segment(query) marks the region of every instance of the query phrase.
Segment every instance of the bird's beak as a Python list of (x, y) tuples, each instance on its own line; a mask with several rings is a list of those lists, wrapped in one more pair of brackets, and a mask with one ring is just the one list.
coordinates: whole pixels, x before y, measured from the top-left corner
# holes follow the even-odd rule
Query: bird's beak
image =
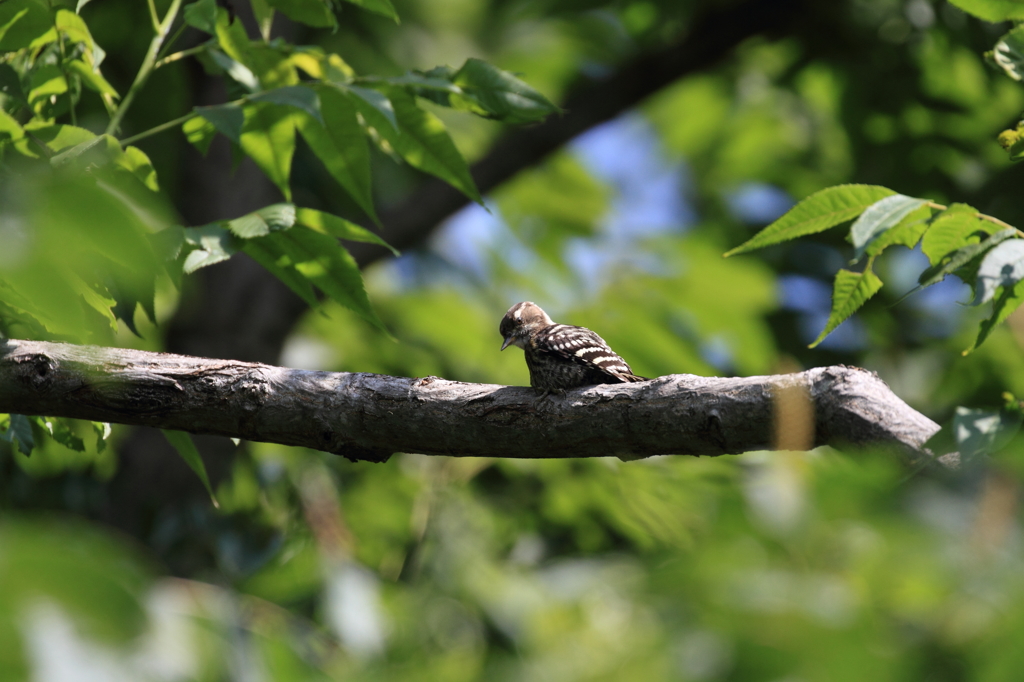
[(500, 350), (502, 351), (506, 349), (513, 341), (513, 337), (514, 336), (510, 335), (506, 337), (505, 338)]

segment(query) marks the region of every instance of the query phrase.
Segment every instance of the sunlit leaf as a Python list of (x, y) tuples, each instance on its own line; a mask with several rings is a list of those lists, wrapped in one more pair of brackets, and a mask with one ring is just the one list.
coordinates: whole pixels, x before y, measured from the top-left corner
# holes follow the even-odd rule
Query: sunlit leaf
[(331, 86), (326, 86), (321, 89), (323, 117), (318, 119), (301, 115), (296, 118), (298, 130), (331, 175), (356, 202), (365, 213), (378, 223), (372, 197), (369, 149), (365, 134), (356, 117), (356, 110), (350, 98)]
[(831, 311), (826, 326), (810, 347), (814, 347), (821, 343), (832, 331), (853, 314), (882, 287), (882, 282), (869, 267), (859, 274), (843, 269), (839, 271), (835, 277)]
[(289, 184), (292, 159), (295, 147), (295, 115), (291, 108), (267, 103), (244, 106), (245, 121), (240, 139), (240, 146), (280, 190), (287, 200), (291, 201), (291, 190)]
[(80, 60), (71, 60), (65, 63), (65, 67), (74, 73), (78, 74), (86, 85), (95, 91), (115, 97), (119, 96), (117, 92), (103, 77), (100, 73)]
[(382, 136), (391, 141), (394, 148), (409, 164), (422, 171), (436, 176), (454, 186), (476, 202), (483, 203), (469, 171), (468, 165), (450, 137), (440, 119), (417, 106), (412, 96), (394, 87), (388, 91), (401, 131), (396, 137), (383, 130), (379, 130)]
[(37, 0), (6, 0), (0, 3), (0, 52), (11, 52), (28, 47), (38, 38), (52, 30), (53, 20), (48, 5)]
[(184, 228), (185, 243), (195, 248), (189, 252), (184, 262), (183, 269), (187, 275), (203, 267), (227, 260), (241, 248), (239, 241), (226, 227), (219, 223), (215, 223), (199, 227)]
[(233, 234), (244, 239), (249, 239), (266, 235), (273, 231), (280, 230), (285, 230), (293, 226), (296, 220), (296, 210), (293, 204), (282, 203), (268, 206), (246, 215), (226, 222), (226, 226)]
[[(380, 120), (385, 121), (397, 134), (398, 124), (393, 105), (386, 95), (375, 90), (352, 85), (338, 85), (338, 87), (351, 94), (355, 97), (354, 104), (359, 111), (365, 116), (369, 115), (367, 122), (380, 128)], [(379, 117), (374, 115), (379, 113)]]
[(481, 60), (471, 58), (453, 75), (452, 82), (462, 88), (465, 94), (477, 101), (488, 116), (509, 124), (521, 124), (543, 120), (547, 116), (558, 111), (558, 108), (539, 92), (511, 74)]
[(806, 198), (785, 214), (742, 245), (733, 249), (724, 255), (729, 256), (747, 252), (807, 235), (816, 233), (855, 218), (876, 202), (895, 193), (887, 188), (869, 185), (840, 185), (822, 190)]
[[(211, 124), (219, 132), (235, 143), (240, 143), (241, 136), (245, 121), (245, 113), (239, 105), (230, 103), (222, 105), (195, 108), (196, 113)], [(194, 124), (193, 129), (197, 129)]]
[(311, 307), (317, 307), (318, 301), (315, 292), (309, 280), (295, 268), (294, 261), (279, 242), (265, 237), (243, 241), (241, 245), (242, 250), (287, 286)]
[(398, 251), (374, 233), (356, 224), (332, 214), (308, 208), (297, 208), (296, 223), (321, 233), (345, 240), (377, 244), (390, 250), (396, 256), (400, 255)]
[(905, 216), (895, 227), (887, 230), (871, 241), (864, 250), (868, 256), (876, 256), (890, 246), (901, 245), (913, 249), (921, 239), (930, 226), (931, 208), (923, 206)]
[(981, 242), (968, 245), (959, 249), (951, 255), (948, 261), (925, 270), (919, 279), (919, 286), (907, 294), (908, 296), (922, 289), (942, 281), (948, 275), (959, 269), (994, 246), (1014, 236), (1016, 232), (1013, 228), (1008, 228), (990, 236)]
[(950, 3), (975, 16), (993, 23), (1016, 19), (1024, 19), (1024, 4), (1017, 0), (950, 0)]
[(28, 123), (24, 129), (32, 132), (33, 136), (45, 143), (50, 150), (57, 152), (97, 138), (96, 134), (84, 128), (70, 125), (53, 125)]
[(229, 76), (244, 87), (250, 92), (257, 92), (260, 88), (260, 84), (254, 73), (245, 65), (220, 51), (211, 48), (207, 53), (214, 63), (228, 73)]
[(992, 61), (1012, 79), (1018, 81), (1024, 80), (1024, 27), (1017, 27), (1004, 35), (995, 45), (991, 54)]
[(216, 134), (217, 130), (213, 123), (201, 116), (195, 116), (182, 124), (182, 131), (186, 138), (186, 140), (194, 146), (205, 156)]
[(982, 344), (996, 327), (1006, 321), (1009, 317), (1024, 301), (1024, 281), (1017, 281), (1011, 286), (1007, 286), (997, 289), (998, 295), (993, 297), (993, 305), (991, 315), (980, 323), (978, 334), (972, 345), (963, 352), (964, 356), (971, 353)]
[(850, 234), (850, 239), (855, 248), (854, 262), (859, 261), (865, 253), (868, 246), (886, 232), (897, 225), (907, 216), (924, 205), (925, 200), (899, 194), (895, 194), (884, 198), (869, 206), (858, 218), (851, 227)]
[(291, 230), (271, 233), (247, 243), (267, 245), (274, 252), (286, 256), (290, 265), (307, 280), (337, 302), (354, 311), (361, 317), (386, 332), (386, 329), (373, 310), (366, 295), (358, 265), (347, 251), (332, 237), (296, 224)]
[(966, 245), (969, 239), (973, 236), (979, 241), (990, 234), (994, 230), (994, 225), (980, 219), (977, 210), (968, 205), (954, 203), (941, 213), (934, 217), (921, 242), (922, 252), (927, 256), (932, 266), (938, 263), (947, 255)]
[(322, 123), (320, 98), (315, 90), (309, 87), (296, 85), (276, 88), (249, 97), (249, 102), (265, 102), (294, 107), (306, 113), (313, 118)]
[(137, 147), (132, 146), (124, 147), (123, 154), (115, 161), (119, 166), (124, 168), (137, 177), (145, 186), (154, 191), (159, 191), (159, 187), (156, 172), (149, 157)]
[(998, 287), (1011, 288), (1018, 282), (1024, 278), (1024, 239), (1010, 239), (999, 244), (990, 250), (982, 259), (977, 275), (974, 304), (978, 305), (989, 302)]
[(1021, 414), (1017, 413), (958, 407), (955, 412), (953, 423), (955, 437), (962, 459), (969, 459), (981, 454), (992, 454), (1005, 444), (1019, 429), (1021, 424)]

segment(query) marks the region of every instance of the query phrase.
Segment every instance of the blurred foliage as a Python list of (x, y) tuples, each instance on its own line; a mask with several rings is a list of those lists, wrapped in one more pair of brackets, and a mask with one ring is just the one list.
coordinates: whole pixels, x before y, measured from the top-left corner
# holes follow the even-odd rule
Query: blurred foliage
[[(396, 455), (386, 465), (354, 464), (324, 454), (259, 444), (238, 448), (228, 476), (211, 480), (219, 511), (202, 496), (163, 508), (135, 540), (117, 536), (97, 523), (119, 493), (117, 447), (132, 435), (126, 429), (8, 416), (0, 425), (0, 585), (0, 679), (90, 679), (617, 680), (1014, 680), (1020, 677), (1024, 595), (1020, 510), (1024, 439), (1018, 432), (1024, 384), (1024, 317), (1010, 314), (969, 357), (988, 308), (964, 308), (970, 293), (946, 281), (900, 301), (935, 254), (894, 244), (872, 264), (885, 286), (816, 348), (807, 348), (830, 318), (832, 278), (856, 253), (841, 235), (824, 232), (723, 261), (722, 257), (812, 193), (842, 183), (870, 184), (946, 206), (966, 204), (1015, 226), (1024, 224), (1014, 135), (1024, 105), (1014, 28), (975, 19), (1015, 6), (998, 0), (847, 0), (809, 4), (780, 39), (749, 39), (725, 60), (669, 86), (631, 113), (582, 137), (457, 216), (421, 247), (363, 273), (382, 330), (335, 298), (304, 319), (289, 340), (283, 365), (523, 385), (528, 375), (519, 351), (499, 352), (498, 320), (512, 302), (532, 298), (559, 321), (595, 328), (641, 375), (770, 373), (841, 362), (875, 369), (907, 402), (946, 425), (935, 449), (961, 449), (964, 469), (947, 475), (903, 470), (885, 454), (858, 450), (758, 453), (712, 459), (502, 461)], [(709, 2), (565, 0), (361, 0), (333, 15), (320, 0), (254, 3), (321, 26), (295, 40), (379, 80), (347, 84), (389, 93), (443, 122), (466, 159), (482, 158), (503, 129), (448, 88), (475, 74), (468, 57), (482, 57), (559, 103), (578, 74), (604, 75), (635, 54), (677, 42)], [(318, 235), (352, 239), (369, 213), (331, 165), (300, 143), (289, 165), (293, 202), (190, 231), (181, 260), (229, 257), (243, 237), (265, 239), (286, 223)], [(79, 257), (17, 244), (7, 218), (0, 222), (0, 268), (47, 261), (55, 287), (38, 286), (39, 307), (71, 334), (108, 334), (112, 303), (56, 295), (88, 268), (109, 268), (93, 230), (75, 236)], [(102, 75), (117, 92), (127, 92), (149, 42), (145, 3), (93, 0), (80, 13), (106, 52)], [(121, 124), (125, 136), (137, 135), (192, 110), (187, 73), (177, 61), (157, 70)], [(77, 192), (77, 183), (26, 174), (20, 185), (2, 178), (0, 210), (59, 227), (52, 182)], [(170, 225), (184, 155), (176, 131), (137, 141), (160, 180), (155, 215)], [(401, 199), (418, 176), (384, 160), (387, 147), (368, 136), (375, 211)], [(79, 98), (78, 126), (99, 133), (108, 114), (98, 91)], [(185, 130), (193, 143), (231, 134), (231, 111)], [(177, 303), (167, 282), (141, 292), (164, 321)], [(148, 232), (131, 215), (101, 227), (121, 236)], [(6, 318), (11, 335), (32, 336), (32, 319)], [(161, 330), (137, 318), (151, 348), (161, 347)], [(117, 239), (130, 266), (140, 262), (131, 236)], [(252, 105), (303, 110), (310, 99)], [(13, 8), (43, 3), (0, 2), (0, 23)], [(113, 158), (103, 165), (113, 176), (129, 170)], [(311, 207), (300, 221), (287, 206)]]

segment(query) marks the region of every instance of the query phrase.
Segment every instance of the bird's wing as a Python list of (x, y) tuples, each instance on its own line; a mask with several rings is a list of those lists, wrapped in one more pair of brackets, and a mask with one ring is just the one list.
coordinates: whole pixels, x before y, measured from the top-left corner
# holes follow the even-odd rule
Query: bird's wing
[(597, 371), (620, 382), (642, 381), (643, 377), (637, 377), (626, 362), (610, 348), (606, 342), (596, 333), (586, 328), (560, 324), (555, 324), (541, 331), (537, 338), (537, 349), (562, 357), (575, 363)]

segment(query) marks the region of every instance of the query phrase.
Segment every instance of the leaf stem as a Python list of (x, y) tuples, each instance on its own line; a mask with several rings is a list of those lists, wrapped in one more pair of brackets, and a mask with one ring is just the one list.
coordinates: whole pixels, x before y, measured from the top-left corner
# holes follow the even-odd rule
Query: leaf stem
[[(163, 20), (156, 27), (155, 33), (145, 57), (133, 83), (112, 117), (105, 132), (112, 135), (117, 131), (123, 118), (132, 102), (147, 80), (153, 69), (159, 51), (182, 4), (182, 0), (171, 0), (171, 4)], [(154, 1), (150, 0), (150, 5), (156, 19)]]
[(188, 26), (189, 24), (183, 23), (174, 34), (163, 46), (160, 53), (157, 55), (159, 60), (181, 36)]
[(142, 132), (119, 141), (122, 147), (126, 146), (133, 143), (182, 124), (198, 115), (194, 110), (184, 115), (159, 125)]
[(192, 55), (197, 54), (207, 49), (207, 45), (203, 44), (174, 53), (158, 60), (153, 67), (154, 70), (158, 69), (167, 64), (174, 62)]
[(154, 32), (158, 32), (160, 27), (160, 23), (157, 11), (154, 0), (148, 0), (148, 6), (150, 14), (151, 21)]

